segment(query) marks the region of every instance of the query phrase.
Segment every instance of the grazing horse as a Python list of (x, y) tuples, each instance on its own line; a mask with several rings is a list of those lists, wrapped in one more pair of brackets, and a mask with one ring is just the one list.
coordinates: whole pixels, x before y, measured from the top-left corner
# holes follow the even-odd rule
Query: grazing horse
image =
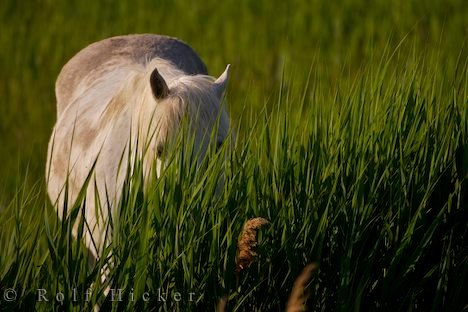
[[(115, 211), (120, 197), (129, 164), (125, 160), (124, 154), (135, 149), (135, 154), (143, 158), (143, 173), (151, 172), (154, 164), (158, 176), (165, 163), (161, 155), (165, 145), (179, 128), (182, 117), (189, 119), (195, 143), (203, 155), (207, 151), (210, 132), (217, 133), (216, 143), (221, 143), (228, 135), (229, 119), (221, 104), (229, 73), (229, 65), (221, 76), (216, 79), (207, 75), (206, 66), (199, 57), (189, 46), (177, 39), (164, 36), (146, 34), (114, 37), (91, 44), (73, 57), (63, 68), (56, 82), (57, 118), (49, 144), (46, 170), (48, 194), (60, 218), (66, 218), (64, 206), (73, 204), (83, 187), (86, 193), (84, 218), (86, 222), (83, 237), (87, 247), (95, 259), (99, 259), (104, 249), (111, 241), (111, 234), (107, 230), (110, 218)], [(76, 220), (72, 232), (77, 237), (78, 228)], [(91, 171), (91, 182), (85, 186)], [(96, 203), (100, 204), (100, 209), (96, 209)], [(145, 173), (145, 180), (151, 175)]]

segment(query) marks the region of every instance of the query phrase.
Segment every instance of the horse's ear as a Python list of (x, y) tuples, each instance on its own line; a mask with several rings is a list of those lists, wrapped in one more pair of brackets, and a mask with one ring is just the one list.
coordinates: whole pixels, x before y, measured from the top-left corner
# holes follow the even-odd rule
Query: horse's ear
[(221, 75), (214, 83), (214, 87), (215, 91), (219, 97), (222, 97), (223, 94), (228, 82), (230, 69), (230, 64), (228, 64), (225, 70)]
[(152, 91), (153, 94), (156, 99), (162, 99), (166, 97), (169, 93), (169, 89), (165, 81), (156, 68), (155, 68), (151, 74), (150, 79), (150, 83)]

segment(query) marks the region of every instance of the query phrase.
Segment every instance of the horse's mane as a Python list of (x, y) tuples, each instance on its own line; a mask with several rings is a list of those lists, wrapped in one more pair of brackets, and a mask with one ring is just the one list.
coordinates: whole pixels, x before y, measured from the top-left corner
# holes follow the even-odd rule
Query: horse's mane
[[(76, 109), (79, 115), (86, 119), (89, 127), (97, 131), (112, 128), (116, 125), (119, 118), (135, 117), (135, 110), (139, 111), (139, 116), (144, 119), (153, 118), (157, 119), (160, 135), (163, 136), (176, 126), (184, 114), (188, 115), (190, 119), (196, 117), (197, 121), (196, 128), (202, 131), (211, 129), (214, 120), (219, 118), (218, 129), (219, 134), (227, 134), (229, 125), (228, 118), (224, 110), (220, 108), (220, 98), (213, 88), (214, 77), (206, 75), (188, 75), (167, 60), (156, 58), (144, 63), (120, 63), (116, 60), (110, 60), (107, 68), (98, 75), (91, 75), (82, 83), (76, 105), (71, 105), (66, 109)], [(153, 96), (150, 83), (150, 77), (155, 68), (164, 79), (170, 91), (168, 96), (160, 101)], [(88, 143), (95, 138), (88, 138)], [(69, 114), (70, 117), (76, 114)]]
[[(129, 74), (120, 92), (116, 93), (115, 97), (120, 97), (124, 99), (137, 95), (136, 101), (135, 105), (144, 105), (150, 101), (157, 101), (156, 105), (160, 104), (157, 100), (153, 97), (150, 84), (150, 77), (154, 69), (157, 69), (160, 74), (165, 80), (170, 92), (167, 98), (163, 99), (161, 105), (164, 105), (170, 112), (166, 111), (165, 116), (167, 117), (172, 116), (177, 117), (174, 121), (178, 120), (184, 113), (199, 117), (198, 127), (202, 127), (211, 121), (216, 120), (220, 111), (220, 98), (213, 88), (214, 77), (206, 75), (188, 75), (170, 62), (161, 58), (156, 58), (144, 64), (134, 64), (134, 67), (129, 70)], [(220, 122), (220, 126), (224, 126), (224, 122)], [(227, 118), (224, 114), (221, 118)], [(160, 107), (163, 111), (166, 108)]]

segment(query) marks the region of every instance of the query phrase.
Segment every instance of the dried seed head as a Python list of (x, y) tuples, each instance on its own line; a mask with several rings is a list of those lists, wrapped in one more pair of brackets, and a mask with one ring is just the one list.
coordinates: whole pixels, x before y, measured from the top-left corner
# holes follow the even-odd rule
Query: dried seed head
[(267, 220), (258, 216), (257, 218), (250, 219), (244, 224), (243, 228), (242, 233), (238, 241), (237, 247), (236, 266), (236, 272), (239, 273), (244, 269), (248, 267), (254, 260), (257, 255), (255, 250), (257, 245), (257, 230), (266, 225), (271, 223)]
[(304, 267), (304, 268), (300, 274), (296, 279), (293, 286), (289, 299), (288, 299), (286, 311), (289, 312), (298, 312), (307, 310), (306, 303), (310, 294), (307, 288), (310, 281), (314, 272), (317, 268), (316, 263), (311, 263)]

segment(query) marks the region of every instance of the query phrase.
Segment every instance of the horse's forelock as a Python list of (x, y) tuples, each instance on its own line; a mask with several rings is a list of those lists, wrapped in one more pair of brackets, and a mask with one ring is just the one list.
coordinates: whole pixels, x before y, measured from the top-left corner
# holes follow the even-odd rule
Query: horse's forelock
[[(219, 117), (219, 128), (223, 133), (227, 131), (229, 121), (220, 105), (221, 100), (213, 86), (215, 78), (205, 75), (188, 75), (178, 69), (170, 62), (159, 59), (155, 59), (145, 65), (137, 64), (127, 77), (126, 82), (109, 103), (107, 109), (111, 116), (115, 116), (124, 110), (126, 105), (132, 105), (130, 109), (134, 110), (134, 117), (142, 123), (137, 127), (143, 132), (151, 127), (156, 134), (155, 141), (161, 141), (178, 126), (182, 115), (194, 122), (193, 126), (199, 130), (210, 131)], [(150, 77), (155, 68), (157, 69), (169, 87), (169, 94), (164, 98), (158, 99), (153, 96), (150, 83)]]
[(203, 123), (207, 125), (215, 120), (221, 112), (220, 104), (221, 100), (213, 85), (215, 78), (207, 75), (188, 75), (178, 69), (170, 62), (163, 60), (156, 59), (146, 65), (147, 71), (147, 75), (151, 75), (151, 72), (156, 68), (166, 81), (170, 91), (167, 101), (174, 101), (173, 105), (173, 109), (179, 109), (179, 115), (186, 113), (190, 114), (189, 118), (197, 116), (197, 123)]

